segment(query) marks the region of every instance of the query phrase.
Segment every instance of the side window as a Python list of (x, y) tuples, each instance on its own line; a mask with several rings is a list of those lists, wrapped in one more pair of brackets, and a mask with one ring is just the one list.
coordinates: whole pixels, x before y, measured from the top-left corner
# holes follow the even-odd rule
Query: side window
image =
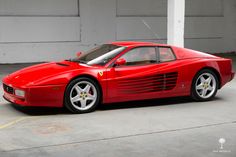
[(175, 56), (172, 51), (172, 49), (168, 47), (159, 47), (158, 50), (159, 48), (159, 52), (160, 62), (164, 62), (171, 61), (175, 60)]
[(126, 64), (124, 65), (143, 65), (147, 64), (156, 63), (157, 61), (157, 56), (155, 47), (138, 47), (140, 48), (135, 48), (126, 53), (122, 56), (120, 57), (123, 58), (126, 60)]

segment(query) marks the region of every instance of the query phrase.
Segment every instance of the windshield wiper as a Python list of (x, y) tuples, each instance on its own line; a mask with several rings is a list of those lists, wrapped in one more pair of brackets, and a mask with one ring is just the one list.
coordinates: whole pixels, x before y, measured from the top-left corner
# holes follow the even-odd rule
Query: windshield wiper
[(72, 60), (72, 61), (80, 63), (82, 63), (86, 64), (87, 62), (82, 60), (76, 59), (77, 60)]
[(73, 62), (71, 61), (73, 60), (69, 59), (64, 60), (66, 61)]
[(74, 59), (66, 59), (65, 61), (73, 62), (84, 63), (82, 64), (87, 64), (87, 62), (82, 60)]

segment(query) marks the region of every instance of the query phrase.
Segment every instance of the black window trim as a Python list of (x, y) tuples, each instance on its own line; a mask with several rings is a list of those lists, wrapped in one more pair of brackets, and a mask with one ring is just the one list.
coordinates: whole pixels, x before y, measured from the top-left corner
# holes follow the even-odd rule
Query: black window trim
[[(157, 60), (158, 58), (158, 63), (161, 63), (171, 62), (177, 60), (177, 58), (171, 46), (156, 46), (157, 48), (158, 56)], [(163, 61), (161, 62), (160, 59), (160, 55), (159, 48), (169, 48), (170, 49), (172, 54), (173, 54), (174, 58), (173, 60), (167, 61)]]
[[(155, 46), (146, 45), (148, 46), (140, 46), (134, 47), (129, 50), (123, 54), (121, 55), (112, 62), (108, 67), (116, 67), (114, 68), (125, 67), (140, 66), (145, 66), (150, 65), (163, 63), (170, 62), (177, 60), (177, 58), (174, 51), (171, 46), (159, 46), (153, 45)], [(130, 65), (118, 66), (114, 66), (117, 59), (122, 58), (122, 56), (129, 52), (130, 51), (137, 48), (141, 48), (144, 47), (151, 47), (155, 48), (156, 56), (156, 63), (145, 64), (141, 65)], [(160, 59), (160, 55), (159, 48), (169, 48), (171, 51), (174, 57), (174, 59), (173, 60), (161, 62)], [(118, 56), (117, 54), (116, 58)]]
[(130, 65), (116, 66), (116, 68), (122, 67), (126, 67), (139, 66), (145, 66), (149, 65), (158, 64), (159, 63), (158, 60), (160, 60), (156, 57), (158, 57), (157, 47), (156, 49), (157, 46), (154, 46), (148, 45), (146, 46), (139, 46), (131, 48), (131, 49), (120, 56), (116, 59), (112, 65), (113, 68), (115, 64), (115, 61), (120, 58), (122, 58), (122, 56), (129, 52), (133, 50), (133, 49), (146, 47), (150, 47), (155, 49), (156, 58), (156, 62), (154, 63), (145, 64), (137, 65)]

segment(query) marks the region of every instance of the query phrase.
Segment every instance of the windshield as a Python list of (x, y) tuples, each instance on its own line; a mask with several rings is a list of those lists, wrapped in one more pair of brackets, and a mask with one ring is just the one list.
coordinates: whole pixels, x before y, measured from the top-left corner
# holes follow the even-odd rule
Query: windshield
[(105, 44), (100, 46), (99, 46), (85, 53), (78, 57), (71, 60), (72, 61), (84, 63), (90, 65), (105, 65), (107, 63), (116, 56), (122, 51), (126, 48), (124, 47), (119, 46), (110, 44)]

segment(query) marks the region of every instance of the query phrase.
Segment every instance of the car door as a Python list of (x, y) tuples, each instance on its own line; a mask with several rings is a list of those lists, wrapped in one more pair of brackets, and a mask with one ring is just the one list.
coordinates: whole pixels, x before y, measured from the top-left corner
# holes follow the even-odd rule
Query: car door
[(169, 54), (171, 50), (169, 47), (152, 47), (137, 47), (127, 52), (119, 58), (126, 59), (126, 63), (123, 65), (112, 67), (107, 69), (107, 84), (108, 90), (107, 96), (109, 102), (113, 102), (134, 100), (156, 98), (162, 92), (169, 91), (173, 90), (176, 86), (178, 75), (178, 68), (175, 66), (171, 66), (175, 61), (175, 57), (173, 53)]

